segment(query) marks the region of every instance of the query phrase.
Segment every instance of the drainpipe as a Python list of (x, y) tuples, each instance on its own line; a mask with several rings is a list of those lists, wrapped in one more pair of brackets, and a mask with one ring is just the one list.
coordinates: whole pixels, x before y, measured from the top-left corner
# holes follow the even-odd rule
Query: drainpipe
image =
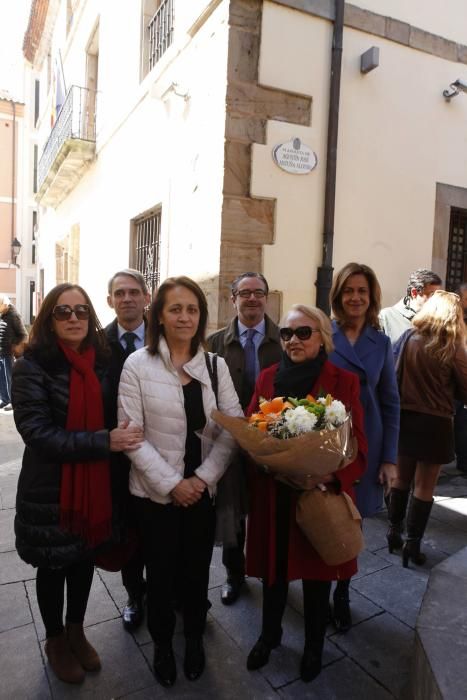
[(316, 306), (329, 315), (330, 311), (329, 295), (332, 283), (333, 269), (332, 265), (333, 253), (336, 179), (338, 128), (342, 55), (345, 0), (335, 0), (335, 15), (333, 33), (330, 86), (330, 95), (328, 121), (328, 135), (326, 169), (322, 262), (318, 268), (316, 285), (317, 289), (316, 300)]
[(10, 250), (14, 242), (15, 237), (15, 179), (16, 175), (15, 171), (16, 139), (16, 106), (14, 100), (12, 100), (13, 114), (12, 144), (12, 173), (11, 192), (12, 190), (11, 199), (11, 239)]

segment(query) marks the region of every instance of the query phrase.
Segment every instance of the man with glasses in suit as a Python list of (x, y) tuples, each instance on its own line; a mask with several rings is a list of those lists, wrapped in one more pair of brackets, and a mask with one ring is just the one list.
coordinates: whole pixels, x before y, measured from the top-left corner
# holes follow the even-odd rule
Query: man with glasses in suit
[[(232, 379), (243, 409), (247, 408), (252, 396), (256, 379), (261, 370), (280, 360), (281, 348), (278, 327), (265, 313), (269, 289), (267, 281), (262, 274), (254, 272), (244, 272), (233, 281), (231, 288), (231, 300), (237, 314), (228, 325), (208, 337), (208, 349), (224, 358), (229, 368)], [(227, 572), (227, 578), (221, 590), (221, 600), (223, 604), (230, 605), (236, 601), (244, 582), (245, 572), (244, 546), (245, 542), (245, 519), (240, 524), (237, 541), (234, 546), (224, 546), (222, 560)], [(242, 465), (232, 465), (234, 472), (243, 483), (243, 487), (235, 491), (246, 493), (244, 469)]]
[[(110, 307), (115, 310), (116, 318), (104, 329), (111, 349), (110, 374), (113, 389), (112, 404), (109, 408), (110, 418), (113, 427), (117, 426), (117, 398), (120, 375), (125, 361), (129, 354), (145, 346), (146, 321), (144, 315), (145, 308), (150, 302), (150, 295), (143, 275), (136, 270), (128, 268), (115, 273), (109, 281), (107, 301)], [(122, 614), (123, 625), (129, 632), (139, 627), (144, 617), (143, 600), (146, 585), (143, 576), (144, 566), (142, 548), (138, 547), (131, 559), (122, 568), (122, 581), (128, 595), (128, 599)], [(118, 483), (117, 488), (121, 497), (119, 501), (129, 513), (131, 524), (131, 502), (128, 487), (130, 460), (122, 453), (114, 453), (111, 464), (114, 478)]]

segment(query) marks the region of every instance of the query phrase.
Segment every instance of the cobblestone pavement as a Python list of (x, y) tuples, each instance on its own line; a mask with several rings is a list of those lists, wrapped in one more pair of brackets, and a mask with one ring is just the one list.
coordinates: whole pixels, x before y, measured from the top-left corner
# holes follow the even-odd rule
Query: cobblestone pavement
[(248, 579), (243, 595), (233, 607), (225, 607), (220, 602), (220, 589), (224, 576), (219, 549), (215, 550), (211, 569), (209, 598), (212, 602), (205, 639), (207, 666), (202, 678), (194, 683), (186, 680), (182, 673), (183, 639), (179, 623), (174, 644), (180, 674), (175, 687), (166, 691), (158, 685), (151, 671), (152, 643), (145, 625), (133, 635), (123, 629), (119, 615), (126, 599), (120, 576), (96, 569), (86, 620), (87, 634), (100, 653), (103, 667), (100, 673), (88, 674), (82, 687), (69, 686), (54, 678), (44, 657), (44, 630), (36, 601), (34, 569), (21, 561), (15, 552), (13, 528), (14, 502), (23, 444), (15, 430), (12, 413), (0, 413), (0, 699), (92, 698), (130, 698), (137, 700), (166, 697), (187, 698), (249, 699), (292, 698), (382, 700), (406, 696), (416, 618), (426, 587), (430, 568), (467, 544), (467, 480), (451, 465), (443, 470), (425, 540), (427, 566), (402, 569), (400, 554), (389, 554), (385, 545), (386, 524), (384, 514), (367, 520), (364, 525), (366, 548), (359, 559), (359, 574), (352, 580), (351, 597), (354, 626), (346, 635), (339, 635), (329, 626), (325, 645), (323, 671), (313, 683), (302, 684), (298, 672), (303, 640), (301, 585), (292, 583), (285, 617), (282, 647), (272, 652), (269, 664), (258, 672), (248, 672), (245, 666), (247, 653), (260, 634), (261, 586), (256, 579)]

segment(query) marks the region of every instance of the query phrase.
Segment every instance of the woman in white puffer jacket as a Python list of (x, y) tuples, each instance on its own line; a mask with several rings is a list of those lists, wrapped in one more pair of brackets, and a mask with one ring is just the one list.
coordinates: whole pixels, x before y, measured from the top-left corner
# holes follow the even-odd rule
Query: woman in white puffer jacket
[(157, 680), (166, 687), (173, 685), (176, 678), (176, 667), (172, 647), (175, 618), (173, 603), (175, 588), (181, 599), (186, 643), (184, 669), (186, 677), (195, 681), (203, 672), (205, 660), (202, 640), (207, 612), (206, 603), (215, 529), (215, 509), (213, 500), (218, 482), (230, 461), (235, 445), (232, 438), (210, 418), (216, 399), (210, 373), (216, 366), (218, 407), (224, 413), (236, 416), (243, 415), (227, 366), (223, 359), (205, 353), (203, 348), (207, 323), (207, 301), (200, 287), (188, 277), (168, 278), (159, 288), (149, 311), (148, 346), (131, 354), (125, 362), (119, 386), (119, 419), (144, 428), (144, 441), (139, 450), (127, 453), (131, 461), (130, 488), (138, 515), (143, 542), (147, 575), (148, 627), (154, 642), (154, 670)]

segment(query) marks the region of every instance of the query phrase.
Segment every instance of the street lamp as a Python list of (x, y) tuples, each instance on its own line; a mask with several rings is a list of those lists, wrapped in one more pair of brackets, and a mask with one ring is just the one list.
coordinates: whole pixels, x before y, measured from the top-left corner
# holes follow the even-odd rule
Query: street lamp
[(18, 239), (15, 237), (12, 241), (11, 246), (12, 254), (14, 261), (14, 263), (18, 268), (19, 266), (16, 261), (17, 261), (17, 256), (18, 258), (22, 246)]

